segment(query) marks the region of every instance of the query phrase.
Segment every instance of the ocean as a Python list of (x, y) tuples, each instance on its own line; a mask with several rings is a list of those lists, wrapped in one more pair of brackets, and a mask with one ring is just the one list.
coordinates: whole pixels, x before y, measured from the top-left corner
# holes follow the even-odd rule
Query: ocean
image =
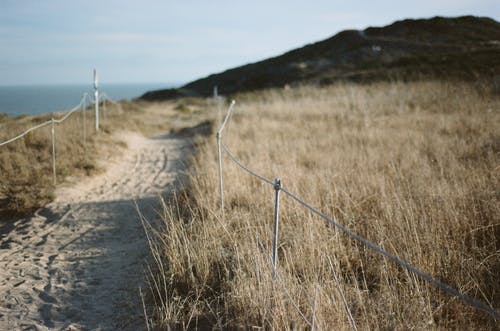
[[(89, 84), (87, 85), (55, 85), (33, 86), (0, 86), (0, 113), (5, 113), (11, 115), (33, 115), (65, 110), (73, 108), (80, 102), (82, 95), (86, 92), (93, 96), (93, 86)], [(124, 99), (129, 100), (140, 96), (144, 93), (148, 91), (175, 87), (175, 84), (147, 83), (141, 84), (100, 84), (99, 91), (107, 93), (105, 94), (115, 100), (120, 100)]]

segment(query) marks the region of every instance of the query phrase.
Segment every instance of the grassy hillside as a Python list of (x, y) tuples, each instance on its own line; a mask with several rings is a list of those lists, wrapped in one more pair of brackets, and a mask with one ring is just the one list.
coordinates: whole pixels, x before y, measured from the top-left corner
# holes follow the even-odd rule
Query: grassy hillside
[(156, 100), (184, 96), (206, 96), (211, 94), (214, 86), (218, 86), (220, 93), (225, 94), (298, 84), (311, 83), (319, 85), (329, 84), (340, 81), (365, 81), (410, 80), (435, 78), (475, 80), (479, 77), (491, 78), (500, 73), (500, 23), (488, 18), (467, 16), (454, 18), (437, 17), (430, 19), (407, 20), (399, 21), (385, 27), (343, 31), (328, 39), (308, 45), (273, 58), (235, 68), (194, 81), (180, 88), (148, 92), (141, 97), (146, 100)]
[[(285, 187), (357, 233), (472, 297), (498, 308), (500, 304), (500, 285), (498, 281), (500, 236), (499, 170), (500, 156), (500, 100), (485, 89), (465, 83), (416, 82), (412, 83), (393, 82), (361, 85), (337, 84), (322, 88), (303, 87), (236, 95), (236, 113), (223, 135), (224, 141), (243, 163), (268, 179), (281, 178)], [(153, 233), (153, 255), (150, 278), (153, 306), (150, 310), (158, 328), (191, 329), (289, 329), (292, 325), (298, 330), (310, 328), (314, 315), (316, 328), (322, 330), (435, 329), (494, 330), (497, 324), (490, 316), (440, 291), (351, 239), (285, 196), (281, 197), (278, 276), (273, 282), (271, 263), (274, 189), (241, 171), (226, 155), (223, 162), (226, 204), (224, 217), (219, 206), (215, 137), (200, 144), (200, 152), (192, 162), (190, 186), (173, 201), (177, 208), (164, 207), (164, 230)]]

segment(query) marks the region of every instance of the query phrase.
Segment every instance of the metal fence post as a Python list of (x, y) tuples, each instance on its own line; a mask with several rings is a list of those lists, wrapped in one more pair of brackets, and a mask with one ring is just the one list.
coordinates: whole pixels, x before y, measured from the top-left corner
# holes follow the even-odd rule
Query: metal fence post
[(276, 178), (274, 183), (275, 195), (274, 221), (274, 228), (273, 249), (273, 253), (272, 257), (273, 259), (273, 279), (274, 279), (276, 275), (277, 263), (278, 255), (277, 257), (278, 241), (278, 237), (279, 215), (279, 195), (281, 188), (281, 179), (277, 178)]
[(55, 146), (55, 125), (54, 118), (52, 118), (51, 121), (51, 126), (52, 146), (52, 159), (53, 181), (54, 187), (56, 184), (56, 165)]
[(86, 117), (85, 113), (86, 105), (86, 95), (84, 95), (82, 105), (82, 114), (83, 138), (83, 146), (87, 145), (86, 144)]
[(94, 69), (94, 98), (95, 122), (95, 129), (98, 130), (99, 130), (99, 101), (98, 82), (98, 77), (96, 69)]
[(224, 198), (223, 187), (222, 160), (222, 132), (232, 112), (235, 102), (236, 101), (232, 100), (227, 113), (224, 121), (217, 132), (216, 136), (217, 140), (218, 154), (218, 161), (219, 183), (220, 195), (221, 203), (221, 209), (223, 217), (224, 215)]
[(217, 110), (217, 115), (219, 126), (222, 122), (222, 99), (219, 95), (216, 100), (215, 99)]
[(221, 209), (222, 213), (224, 213), (224, 195), (223, 188), (222, 167), (222, 161), (221, 140), (221, 132), (217, 132), (216, 134), (218, 151), (218, 164), (219, 184), (220, 195)]

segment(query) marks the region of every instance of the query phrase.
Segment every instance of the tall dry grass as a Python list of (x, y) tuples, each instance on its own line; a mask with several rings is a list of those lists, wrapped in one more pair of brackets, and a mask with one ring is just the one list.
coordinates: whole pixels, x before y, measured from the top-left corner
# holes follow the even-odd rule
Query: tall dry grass
[[(174, 111), (174, 103), (147, 103), (122, 101), (118, 104), (109, 102), (100, 105), (100, 129), (97, 133), (94, 124), (95, 118), (94, 109), (89, 107), (85, 111), (85, 120), (80, 109), (62, 123), (55, 125), (56, 157), (56, 172), (57, 182), (61, 183), (69, 176), (88, 176), (102, 170), (98, 162), (107, 159), (120, 152), (124, 144), (114, 138), (114, 133), (118, 131), (131, 131), (140, 132), (147, 136), (164, 132), (185, 121), (179, 112)], [(44, 205), (53, 199), (55, 187), (53, 183), (52, 166), (51, 124), (32, 132), (17, 141), (0, 147), (0, 215), (3, 220), (13, 213), (27, 213)], [(66, 113), (55, 113), (38, 116), (23, 116), (15, 118), (4, 116), (0, 117), (0, 141), (5, 141), (38, 124), (54, 118), (58, 119), (63, 117)], [(83, 125), (85, 121), (86, 141), (84, 142)]]
[[(500, 100), (481, 87), (458, 83), (425, 82), (405, 83), (394, 82), (365, 85), (342, 84), (324, 88), (305, 87), (288, 90), (276, 90), (237, 96), (236, 114), (222, 137), (226, 144), (250, 168), (271, 179), (280, 176), (285, 187), (357, 233), (470, 296), (499, 308), (500, 235), (499, 172), (500, 154)], [(192, 165), (190, 187), (173, 199), (172, 207), (165, 204), (163, 230), (151, 233), (153, 258), (149, 279), (154, 306), (151, 312), (157, 328), (192, 329), (265, 329), (310, 328), (313, 321), (316, 329), (494, 329), (498, 321), (444, 293), (349, 238), (283, 195), (281, 199), (278, 275), (273, 282), (271, 263), (274, 193), (271, 187), (246, 174), (225, 157), (223, 161), (226, 205), (224, 218), (219, 209), (215, 137), (203, 143)]]

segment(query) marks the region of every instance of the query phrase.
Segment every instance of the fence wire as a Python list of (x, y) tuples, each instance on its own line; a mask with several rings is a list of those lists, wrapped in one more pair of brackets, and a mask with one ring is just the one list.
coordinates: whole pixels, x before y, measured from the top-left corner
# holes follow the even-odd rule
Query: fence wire
[(386, 251), (382, 248), (374, 243), (362, 237), (336, 221), (332, 218), (324, 214), (301, 199), (289, 191), (282, 187), (280, 190), (307, 209), (319, 216), (333, 225), (352, 238), (356, 240), (372, 250), (380, 254), (424, 280), (428, 281), (429, 283), (453, 296), (460, 298), (463, 301), (474, 307), (482, 310), (490, 314), (496, 318), (500, 318), (500, 314), (489, 306), (464, 294), (447, 284), (418, 269), (406, 261)]
[[(8, 144), (20, 139), (25, 136), (29, 133), (33, 131), (49, 125), (53, 123), (57, 124), (61, 124), (67, 119), (74, 113), (79, 110), (81, 110), (82, 106), (85, 108), (87, 107), (87, 100), (90, 105), (94, 104), (95, 100), (87, 93), (84, 93), (81, 100), (79, 104), (67, 111), (65, 115), (59, 119), (55, 119), (49, 120), (34, 126), (19, 134), (7, 140), (0, 143), (0, 147)], [(101, 102), (105, 100), (110, 102), (121, 108), (121, 104), (109, 97), (106, 93), (102, 93), (100, 97)]]
[(60, 119), (56, 120), (55, 118), (53, 122), (59, 124), (63, 122), (68, 118), (75, 112), (81, 109), (83, 103), (85, 103), (85, 99), (86, 99), (85, 95), (84, 95), (81, 100), (79, 104), (73, 108), (68, 111), (67, 114)]
[(108, 101), (115, 105), (119, 108), (121, 109), (121, 103), (117, 101), (116, 101), (108, 96), (104, 91), (100, 96), (101, 102), (106, 101)]
[(229, 156), (232, 161), (236, 163), (239, 167), (251, 175), (262, 181), (263, 181), (270, 185), (274, 187), (274, 182), (267, 178), (258, 174), (247, 167), (240, 162), (234, 155), (227, 146), (227, 145), (222, 142), (222, 144), (221, 142), (223, 148)]
[(33, 131), (53, 123), (61, 124), (75, 112), (81, 109), (82, 105), (85, 104), (88, 95), (86, 92), (82, 97), (82, 98), (79, 104), (68, 111), (69, 112), (62, 117), (63, 118), (49, 120), (42, 123), (34, 126), (14, 137), (2, 142), (0, 142), (0, 146), (3, 146), (13, 142), (23, 137), (29, 133)]
[[(278, 188), (288, 196), (307, 209), (325, 220), (339, 229), (344, 233), (370, 249), (376, 252), (419, 277), (452, 296), (459, 298), (464, 302), (475, 308), (483, 311), (489, 314), (496, 319), (500, 319), (500, 314), (497, 310), (482, 302), (472, 298), (464, 294), (447, 284), (418, 269), (406, 261), (386, 251), (376, 244), (362, 237), (351, 230), (307, 203), (296, 195), (281, 186)], [(223, 148), (229, 156), (231, 160), (243, 170), (254, 177), (274, 187), (274, 182), (250, 169), (241, 162), (236, 157), (225, 144), (221, 142)], [(223, 125), (219, 132), (223, 130)], [(227, 124), (225, 120), (224, 125)]]
[(52, 124), (52, 121), (50, 120), (45, 122), (44, 122), (33, 127), (14, 137), (7, 140), (3, 142), (0, 142), (0, 146), (3, 146), (13, 142), (23, 137), (29, 133), (33, 131), (48, 125)]
[[(52, 157), (52, 165), (53, 179), (54, 187), (56, 184), (56, 155), (55, 124), (61, 124), (77, 111), (82, 110), (83, 136), (83, 145), (87, 144), (86, 143), (86, 126), (85, 113), (87, 106), (87, 99), (89, 100), (91, 105), (93, 104), (97, 106), (96, 102), (99, 102), (99, 99), (93, 99), (87, 94), (89, 93), (84, 93), (79, 104), (71, 109), (59, 119), (56, 119), (53, 117), (49, 120), (34, 126), (19, 134), (18, 135), (0, 143), (0, 147), (6, 145), (24, 137), (29, 133), (33, 131), (46, 126), (51, 125)], [(106, 99), (117, 105), (121, 108), (121, 105), (105, 95), (100, 98), (103, 103)], [(98, 129), (98, 124), (99, 115), (96, 108), (96, 129)], [(105, 106), (103, 109), (103, 116), (105, 116), (104, 109), (105, 111)]]

